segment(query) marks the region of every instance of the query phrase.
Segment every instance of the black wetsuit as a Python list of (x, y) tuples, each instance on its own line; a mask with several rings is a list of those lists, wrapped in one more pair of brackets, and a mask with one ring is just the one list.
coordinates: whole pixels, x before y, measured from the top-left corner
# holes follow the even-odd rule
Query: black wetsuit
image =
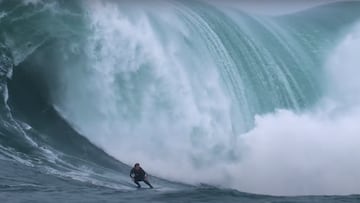
[(141, 167), (137, 170), (134, 168), (131, 169), (130, 173), (130, 177), (133, 178), (134, 182), (137, 186), (139, 189), (141, 186), (138, 181), (142, 181), (145, 182), (150, 188), (154, 188), (153, 187), (146, 179), (145, 181), (146, 173)]

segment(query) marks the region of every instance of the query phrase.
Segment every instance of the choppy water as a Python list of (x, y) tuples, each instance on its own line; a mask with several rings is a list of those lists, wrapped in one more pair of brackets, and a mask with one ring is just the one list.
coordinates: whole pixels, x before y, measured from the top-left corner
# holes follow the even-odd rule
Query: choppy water
[[(0, 94), (0, 201), (6, 202), (253, 202), (358, 202), (360, 189), (359, 154), (359, 109), (358, 52), (360, 48), (359, 2), (338, 2), (282, 15), (261, 15), (242, 10), (241, 3), (230, 3), (194, 1), (157, 1), (153, 3), (121, 1), (37, 1), (1, 0), (0, 5)], [(136, 190), (128, 175), (131, 165), (139, 161), (151, 176), (155, 190)]]

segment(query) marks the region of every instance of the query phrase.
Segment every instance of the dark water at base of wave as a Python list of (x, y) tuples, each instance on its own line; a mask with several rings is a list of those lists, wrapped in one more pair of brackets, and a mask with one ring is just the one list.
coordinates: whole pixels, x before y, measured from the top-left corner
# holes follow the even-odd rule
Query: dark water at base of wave
[(210, 187), (192, 187), (184, 189), (169, 191), (165, 191), (161, 188), (157, 188), (152, 190), (148, 189), (118, 190), (110, 188), (97, 186), (89, 183), (85, 183), (68, 179), (40, 173), (33, 168), (11, 161), (6, 161), (2, 160), (0, 163), (0, 201), (3, 202), (129, 202), (180, 202), (238, 202), (261, 203), (316, 203), (320, 202), (333, 203), (343, 202), (352, 203), (356, 203), (360, 201), (360, 195), (340, 196), (310, 196), (288, 197), (279, 197), (259, 195), (244, 193), (233, 190), (229, 190)]

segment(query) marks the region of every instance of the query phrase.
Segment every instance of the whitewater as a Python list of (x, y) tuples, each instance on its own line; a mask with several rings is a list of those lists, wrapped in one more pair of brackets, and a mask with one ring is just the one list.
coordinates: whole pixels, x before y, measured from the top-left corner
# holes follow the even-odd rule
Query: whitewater
[[(295, 10), (268, 14), (266, 6), (253, 5), (257, 13), (237, 2), (160, 0), (151, 2), (141, 1), (57, 1), (1, 0), (0, 5), (0, 163), (0, 199), (4, 202), (24, 202), (29, 201), (52, 202), (213, 202), (359, 202), (360, 183), (360, 137), (360, 98), (359, 66), (358, 53), (360, 49), (360, 3), (355, 1), (336, 2), (306, 7), (294, 6)], [(130, 168), (138, 161), (150, 175), (150, 181), (156, 190), (137, 190), (129, 177)]]

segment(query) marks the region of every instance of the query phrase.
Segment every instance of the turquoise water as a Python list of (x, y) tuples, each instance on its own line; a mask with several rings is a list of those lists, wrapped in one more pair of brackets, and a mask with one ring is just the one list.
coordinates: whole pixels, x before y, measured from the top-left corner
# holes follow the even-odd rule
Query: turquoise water
[[(235, 201), (258, 202), (357, 202), (359, 190), (358, 158), (348, 156), (357, 153), (359, 108), (356, 52), (360, 47), (358, 19), (359, 2), (334, 3), (282, 15), (260, 15), (218, 2), (188, 1), (159, 1), (155, 3), (116, 1), (32, 1), (0, 1), (0, 72), (3, 101), (1, 105), (0, 156), (3, 169), (0, 199), (8, 201), (97, 201), (205, 202), (226, 202)], [(140, 192), (134, 189), (127, 173), (134, 162), (140, 162), (151, 175), (157, 190)]]

